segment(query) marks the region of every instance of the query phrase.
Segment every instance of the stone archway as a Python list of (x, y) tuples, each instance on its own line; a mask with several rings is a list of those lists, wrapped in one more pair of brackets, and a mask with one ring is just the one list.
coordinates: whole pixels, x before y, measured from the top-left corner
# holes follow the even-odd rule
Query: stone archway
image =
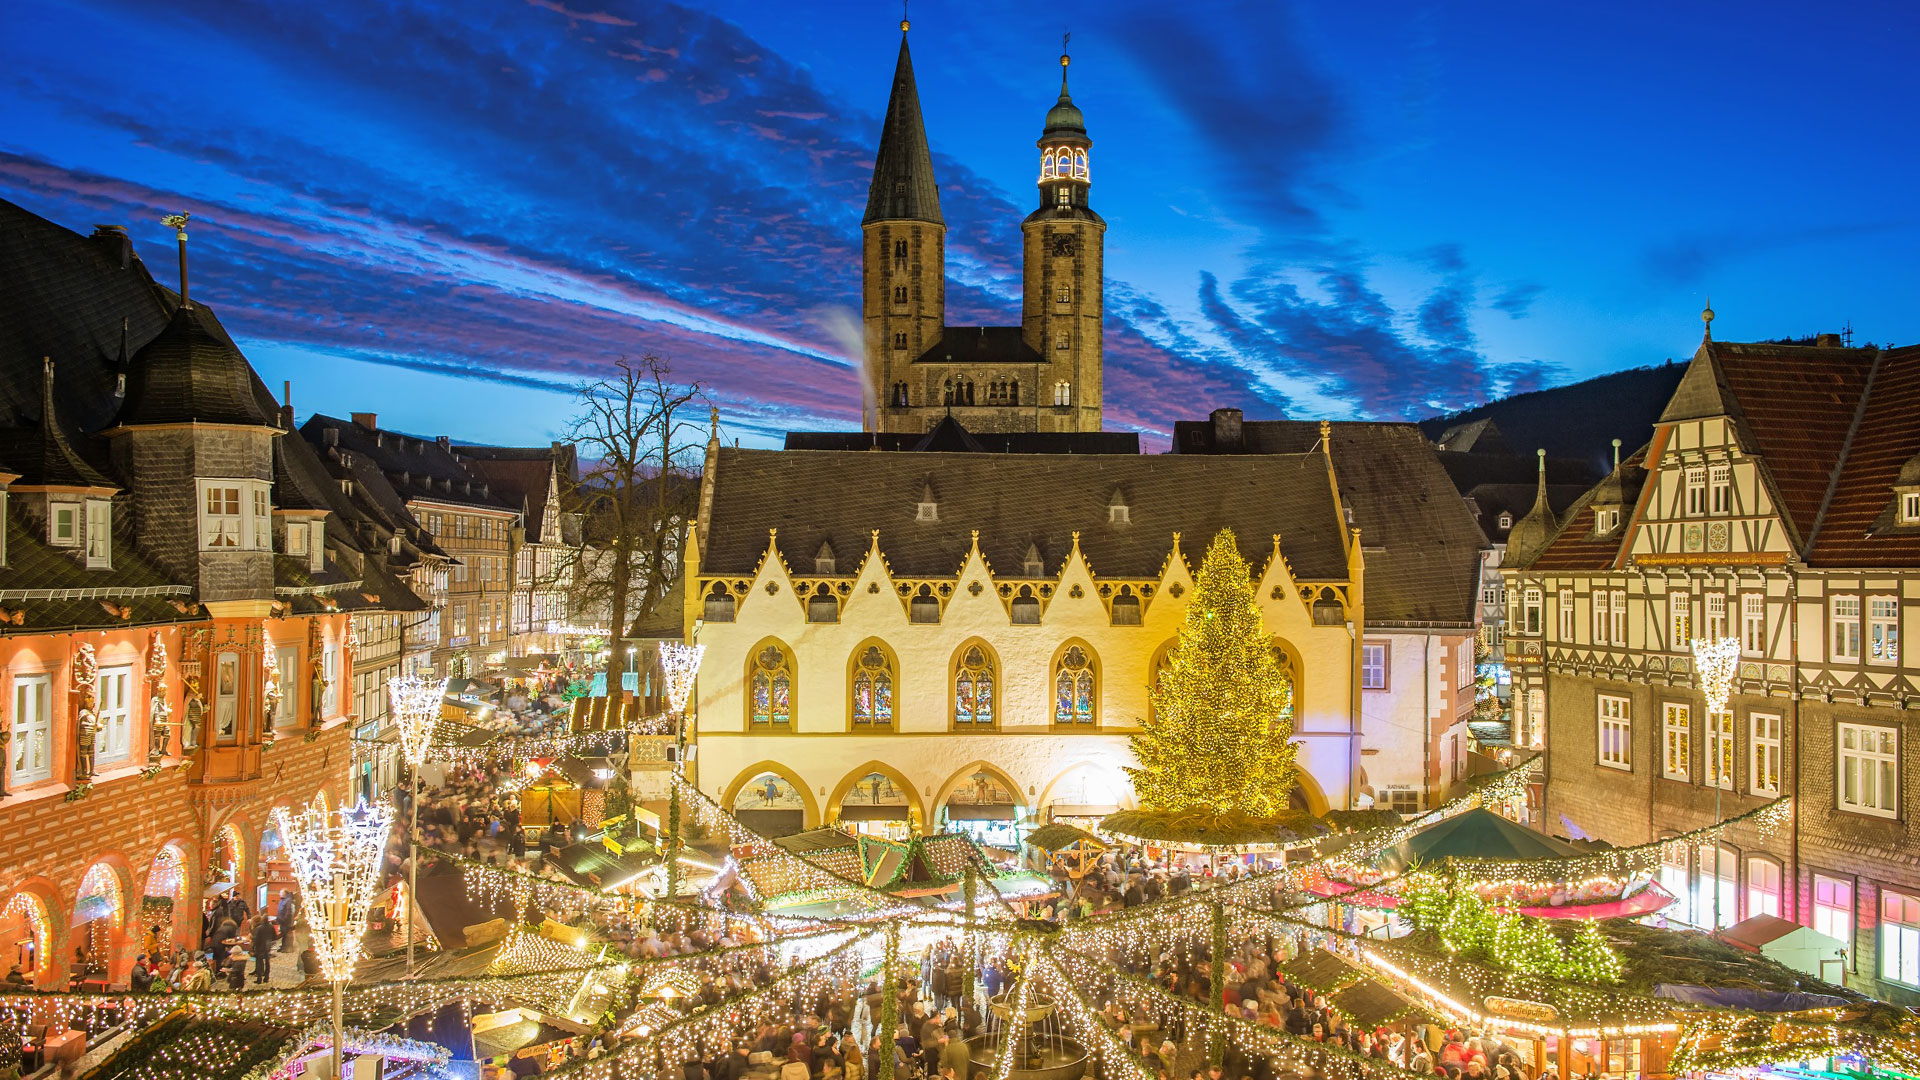
[(65, 941), (58, 903), (51, 883), (40, 877), (22, 883), (11, 892), (0, 909), (0, 963), (9, 969), (18, 966), (30, 985), (41, 988), (64, 988), (64, 968), (60, 953)]
[(918, 793), (907, 779), (893, 767), (876, 760), (868, 762), (849, 772), (834, 789), (826, 805), (832, 823), (852, 826), (857, 831), (880, 835), (915, 834), (924, 831), (926, 818)]
[(720, 800), (722, 806), (749, 828), (768, 836), (780, 836), (816, 827), (820, 824), (820, 811), (807, 786), (798, 774), (783, 764), (769, 760), (760, 762), (741, 771), (725, 790)]
[(932, 804), (934, 819), (942, 831), (963, 833), (988, 846), (1017, 851), (1020, 838), (1017, 827), (1023, 820), (1031, 818), (1031, 809), (1019, 785), (1003, 770), (982, 759), (957, 770), (942, 786)]

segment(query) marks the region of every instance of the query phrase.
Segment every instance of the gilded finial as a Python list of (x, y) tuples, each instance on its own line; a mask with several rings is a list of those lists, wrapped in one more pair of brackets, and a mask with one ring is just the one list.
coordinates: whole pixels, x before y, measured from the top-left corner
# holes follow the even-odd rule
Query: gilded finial
[(1703, 341), (1711, 341), (1711, 324), (1715, 317), (1715, 313), (1711, 307), (1710, 297), (1708, 297), (1700, 316), (1704, 326)]
[(900, 22), (900, 29), (903, 34), (907, 33), (910, 28), (910, 23), (908, 17), (908, 0), (903, 0), (902, 5), (902, 18)]

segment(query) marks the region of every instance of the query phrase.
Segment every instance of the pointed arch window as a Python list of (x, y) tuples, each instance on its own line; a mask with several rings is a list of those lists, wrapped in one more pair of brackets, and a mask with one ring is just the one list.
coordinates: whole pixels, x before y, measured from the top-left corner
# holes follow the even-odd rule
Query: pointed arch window
[(795, 666), (792, 656), (784, 646), (773, 642), (760, 650), (753, 658), (750, 671), (749, 718), (750, 726), (791, 726)]
[(1058, 725), (1092, 725), (1095, 721), (1096, 681), (1092, 661), (1086, 650), (1077, 644), (1066, 649), (1056, 662), (1054, 676), (1055, 702), (1054, 722)]
[(893, 348), (903, 350), (908, 347), (908, 334), (904, 331), (895, 331), (893, 339)]
[(954, 721), (956, 725), (969, 728), (990, 727), (996, 722), (997, 680), (993, 657), (980, 645), (969, 645), (961, 654), (954, 673)]
[(895, 241), (893, 251), (894, 266), (896, 271), (903, 272), (907, 269), (908, 257), (908, 244), (905, 239)]
[(877, 645), (868, 645), (859, 655), (855, 663), (851, 686), (852, 722), (856, 728), (891, 728), (894, 720), (895, 678), (893, 662), (890, 656)]
[(1071, 384), (1065, 381), (1055, 383), (1053, 405), (1058, 406), (1067, 406), (1071, 404)]
[(908, 301), (908, 289), (905, 285), (894, 286), (893, 293), (893, 302), (898, 305), (905, 305)]

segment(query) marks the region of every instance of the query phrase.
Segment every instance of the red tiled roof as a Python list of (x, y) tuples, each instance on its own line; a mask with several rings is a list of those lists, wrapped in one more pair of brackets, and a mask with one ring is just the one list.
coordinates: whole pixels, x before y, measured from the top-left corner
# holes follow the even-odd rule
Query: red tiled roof
[(1811, 565), (1859, 567), (1920, 566), (1920, 529), (1887, 529), (1892, 520), (1882, 520), (1893, 505), (1892, 487), (1903, 465), (1920, 452), (1920, 347), (1911, 346), (1884, 352), (1874, 373), (1867, 406), (1842, 463), (1832, 498), (1807, 558)]
[(1748, 446), (1760, 456), (1775, 486), (1796, 545), (1804, 546), (1815, 530), (1821, 506), (1840, 460), (1871, 370), (1873, 353), (1856, 349), (1712, 342), (1708, 345)]
[[(1606, 537), (1594, 538), (1594, 512), (1592, 506), (1595, 495), (1609, 484), (1605, 480), (1574, 503), (1561, 528), (1542, 550), (1526, 564), (1531, 569), (1545, 571), (1594, 571), (1611, 569), (1615, 565), (1622, 545), (1630, 530), (1620, 529)], [(1620, 463), (1619, 478), (1624, 503), (1623, 513), (1630, 516), (1646, 476), (1643, 466), (1647, 448), (1643, 447)]]

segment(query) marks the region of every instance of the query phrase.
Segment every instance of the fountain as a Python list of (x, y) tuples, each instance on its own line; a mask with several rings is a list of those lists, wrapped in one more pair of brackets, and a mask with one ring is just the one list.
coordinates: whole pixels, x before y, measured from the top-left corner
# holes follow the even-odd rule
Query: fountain
[[(1055, 1003), (1037, 994), (1030, 996), (1023, 1020), (1019, 1045), (1013, 1048), (1015, 1059), (1005, 1080), (1077, 1080), (1087, 1073), (1087, 1050), (1080, 1042), (1060, 1035)], [(985, 1071), (989, 1076), (998, 1076), (999, 1054), (1003, 1026), (1012, 1020), (1015, 1009), (1015, 990), (1011, 988), (989, 1000), (988, 1009), (991, 1020), (986, 1033), (966, 1040), (969, 1057), (975, 1072)]]

